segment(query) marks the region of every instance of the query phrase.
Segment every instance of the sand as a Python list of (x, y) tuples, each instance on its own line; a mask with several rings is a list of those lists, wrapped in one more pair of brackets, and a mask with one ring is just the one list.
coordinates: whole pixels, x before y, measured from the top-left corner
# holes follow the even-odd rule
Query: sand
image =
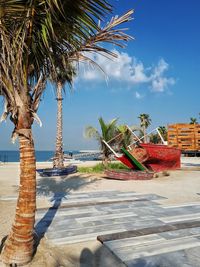
[[(200, 171), (200, 158), (182, 158), (182, 165), (184, 169), (177, 171), (169, 171), (170, 176), (159, 175), (159, 177), (152, 180), (140, 181), (120, 181), (105, 179), (103, 175), (95, 174), (89, 175), (77, 173), (69, 176), (71, 178), (66, 181), (66, 186), (69, 187), (71, 192), (112, 190), (131, 191), (146, 194), (157, 194), (167, 198), (161, 202), (168, 205), (197, 202), (200, 201)], [(102, 247), (100, 243), (96, 241), (92, 242), (84, 242), (77, 244), (70, 245), (62, 247), (52, 247), (45, 238), (43, 238), (32, 261), (28, 266), (33, 267), (41, 267), (45, 266), (52, 267), (64, 266), (69, 267), (73, 266), (88, 267), (108, 267), (113, 266), (118, 267), (122, 266), (109, 251)], [(0, 220), (0, 236), (1, 240), (6, 234), (8, 234), (12, 224), (14, 213), (15, 213), (16, 197), (18, 193), (19, 173), (19, 163), (8, 163), (0, 165), (0, 198), (0, 207), (1, 211)], [(48, 207), (51, 205), (44, 197), (37, 200), (37, 208)], [(81, 166), (90, 166), (98, 162), (83, 162)], [(48, 166), (48, 163), (38, 163), (37, 168)], [(37, 176), (38, 181), (42, 179), (38, 176)], [(0, 266), (5, 266), (1, 262)]]

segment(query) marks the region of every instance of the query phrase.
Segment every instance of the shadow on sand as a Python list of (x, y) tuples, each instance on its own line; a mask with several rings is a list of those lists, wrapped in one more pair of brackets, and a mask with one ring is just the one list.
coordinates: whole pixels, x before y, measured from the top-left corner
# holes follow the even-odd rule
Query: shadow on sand
[(70, 191), (74, 190), (75, 191), (89, 184), (93, 183), (98, 179), (92, 179), (89, 177), (85, 178), (80, 175), (76, 175), (74, 176), (51, 177), (47, 177), (39, 179), (37, 186), (37, 195), (42, 196), (51, 197), (50, 201), (53, 202), (53, 206), (49, 208), (45, 214), (36, 225), (35, 227), (36, 241), (36, 249), (40, 242), (40, 241), (44, 236), (52, 222), (55, 216), (57, 211), (61, 205), (63, 199), (67, 199), (67, 195), (68, 195)]

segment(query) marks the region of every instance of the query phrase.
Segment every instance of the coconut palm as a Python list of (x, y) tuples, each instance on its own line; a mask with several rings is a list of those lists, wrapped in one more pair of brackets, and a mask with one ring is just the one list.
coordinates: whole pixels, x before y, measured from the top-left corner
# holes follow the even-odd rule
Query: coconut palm
[[(158, 132), (154, 133), (153, 133), (149, 136), (150, 140), (151, 143), (158, 144), (163, 142), (163, 141), (167, 141), (167, 128), (164, 126), (160, 126), (157, 128), (159, 132), (161, 134), (158, 134)], [(162, 140), (161, 139), (162, 136)]]
[[(18, 137), (19, 141), (20, 157), (20, 185), (15, 217), (12, 229), (5, 242), (1, 254), (2, 261), (10, 265), (21, 265), (30, 261), (33, 255), (34, 245), (34, 230), (36, 203), (36, 171), (35, 152), (32, 131), (32, 125), (34, 120), (40, 121), (36, 113), (38, 109), (41, 96), (45, 87), (46, 79), (58, 71), (56, 62), (58, 55), (61, 60), (61, 66), (64, 68), (69, 61), (67, 55), (76, 55), (74, 51), (83, 46), (86, 39), (91, 40), (91, 47), (87, 48), (92, 50), (92, 39), (95, 35), (95, 32), (100, 30), (96, 22), (95, 18), (101, 19), (104, 14), (112, 9), (105, 0), (91, 0), (87, 1), (79, 0), (75, 1), (69, 0), (57, 1), (59, 0), (40, 0), (36, 1), (28, 0), (14, 0), (10, 1), (0, 0), (0, 94), (5, 98), (5, 109), (1, 119), (4, 120), (9, 114), (14, 126), (12, 141)], [(122, 32), (108, 28), (105, 33), (103, 41), (107, 38), (109, 42), (117, 42), (121, 40), (129, 40), (128, 36), (122, 34)], [(101, 50), (106, 54), (113, 54), (104, 48), (98, 47), (96, 50)], [(77, 53), (80, 58), (82, 56)], [(125, 21), (129, 20), (130, 16)], [(93, 50), (95, 53), (95, 46)]]
[(146, 130), (151, 124), (151, 120), (149, 114), (147, 114), (143, 113), (145, 114), (140, 114), (138, 118), (140, 119), (140, 125), (142, 132), (143, 137), (144, 135), (144, 141), (146, 144), (147, 140), (146, 134)]
[(126, 125), (118, 125), (118, 130), (122, 135), (121, 143), (118, 145), (122, 146), (121, 145), (126, 148), (127, 147), (131, 144), (132, 140), (132, 134), (128, 128), (127, 129)]
[(164, 126), (159, 126), (158, 129), (164, 140), (165, 141), (167, 141), (167, 133), (168, 135), (167, 128)]
[(131, 133), (134, 132), (139, 131), (140, 129), (139, 127), (135, 125), (128, 127), (126, 126), (128, 125), (120, 125), (116, 128), (118, 128), (118, 130), (122, 135), (121, 142), (119, 144), (119, 148), (120, 150), (122, 146), (126, 148), (130, 145), (134, 143), (135, 143), (136, 140), (133, 134)]
[[(103, 72), (103, 69), (82, 52), (96, 52), (104, 54), (109, 52), (97, 44), (103, 42), (110, 42), (119, 45), (119, 43), (115, 42), (121, 39), (116, 35), (114, 39), (112, 33), (111, 36), (109, 31), (113, 29), (117, 25), (129, 20), (129, 16), (131, 15), (132, 11), (130, 11), (123, 16), (119, 18), (118, 17), (112, 18), (110, 22), (104, 27), (99, 29), (96, 33), (88, 37), (81, 45), (77, 50), (73, 51), (67, 55), (69, 62), (74, 61), (78, 62), (82, 61), (84, 62), (88, 62), (92, 64)], [(52, 80), (57, 86), (56, 93), (57, 91), (57, 124), (56, 145), (56, 149), (53, 162), (53, 167), (60, 168), (64, 167), (64, 155), (63, 146), (62, 125), (62, 90), (66, 82), (71, 86), (73, 79), (74, 74), (75, 76), (75, 69), (70, 64), (66, 66), (65, 65), (66, 69), (61, 69), (62, 64), (60, 64), (61, 60), (58, 55), (57, 59), (57, 63), (56, 72), (53, 72)], [(130, 38), (127, 35), (123, 34), (123, 40), (126, 40), (126, 38)], [(109, 54), (112, 56), (116, 56), (110, 51)]]
[(75, 71), (73, 67), (70, 65), (64, 70), (59, 69), (59, 74), (57, 77), (53, 77), (52, 80), (56, 83), (56, 87), (57, 113), (57, 122), (56, 141), (56, 145), (54, 157), (53, 162), (53, 167), (56, 168), (63, 168), (64, 166), (64, 160), (63, 141), (63, 115), (62, 111), (63, 107), (62, 105), (63, 97), (63, 92), (65, 84), (68, 83), (71, 87), (73, 79), (74, 74), (75, 76)]
[(197, 124), (198, 123), (196, 118), (192, 117), (190, 119), (190, 124)]
[(102, 117), (101, 116), (98, 120), (100, 125), (100, 131), (94, 127), (92, 126), (87, 126), (84, 134), (86, 138), (93, 138), (97, 140), (99, 144), (101, 152), (102, 152), (103, 156), (103, 163), (106, 167), (109, 160), (110, 154), (111, 153), (110, 151), (103, 141), (103, 140), (108, 141), (109, 141), (119, 133), (118, 129), (117, 128), (117, 121), (118, 119), (116, 118), (106, 123)]

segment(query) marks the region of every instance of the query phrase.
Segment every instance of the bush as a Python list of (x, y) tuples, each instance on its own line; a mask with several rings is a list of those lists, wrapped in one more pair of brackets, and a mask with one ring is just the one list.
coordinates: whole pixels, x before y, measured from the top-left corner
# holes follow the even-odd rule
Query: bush
[[(82, 173), (102, 173), (104, 172), (106, 168), (105, 167), (102, 163), (99, 163), (94, 166), (90, 167), (78, 167), (78, 171)], [(129, 168), (124, 165), (120, 163), (108, 163), (108, 169), (121, 170), (129, 170)]]

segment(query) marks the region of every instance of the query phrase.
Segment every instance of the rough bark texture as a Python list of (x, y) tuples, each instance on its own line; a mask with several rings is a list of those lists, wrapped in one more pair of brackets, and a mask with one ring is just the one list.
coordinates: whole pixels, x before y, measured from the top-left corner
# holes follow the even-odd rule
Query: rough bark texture
[(15, 266), (24, 264), (29, 262), (32, 258), (34, 250), (34, 225), (35, 221), (36, 201), (36, 165), (34, 145), (32, 135), (31, 127), (33, 120), (30, 112), (25, 109), (18, 112), (18, 117), (15, 121), (15, 131), (19, 136), (20, 162), (20, 179), (19, 192), (14, 222), (10, 233), (7, 238), (4, 244), (1, 255), (1, 259), (4, 263)]
[(19, 136), (20, 154), (20, 179), (19, 194), (17, 203), (15, 219), (12, 228), (11, 232), (6, 240), (2, 251), (1, 256), (2, 261), (8, 264), (15, 264), (19, 265), (27, 263), (32, 259), (34, 247), (34, 234), (33, 232), (35, 220), (36, 200), (36, 167), (34, 147), (31, 134), (29, 140), (23, 136)]
[(62, 91), (63, 87), (61, 82), (58, 82), (57, 87), (57, 125), (56, 144), (56, 148), (53, 163), (53, 167), (56, 168), (63, 168), (64, 166), (64, 161), (63, 144), (63, 135), (62, 130), (63, 125), (62, 116), (62, 99), (63, 101), (62, 95)]

